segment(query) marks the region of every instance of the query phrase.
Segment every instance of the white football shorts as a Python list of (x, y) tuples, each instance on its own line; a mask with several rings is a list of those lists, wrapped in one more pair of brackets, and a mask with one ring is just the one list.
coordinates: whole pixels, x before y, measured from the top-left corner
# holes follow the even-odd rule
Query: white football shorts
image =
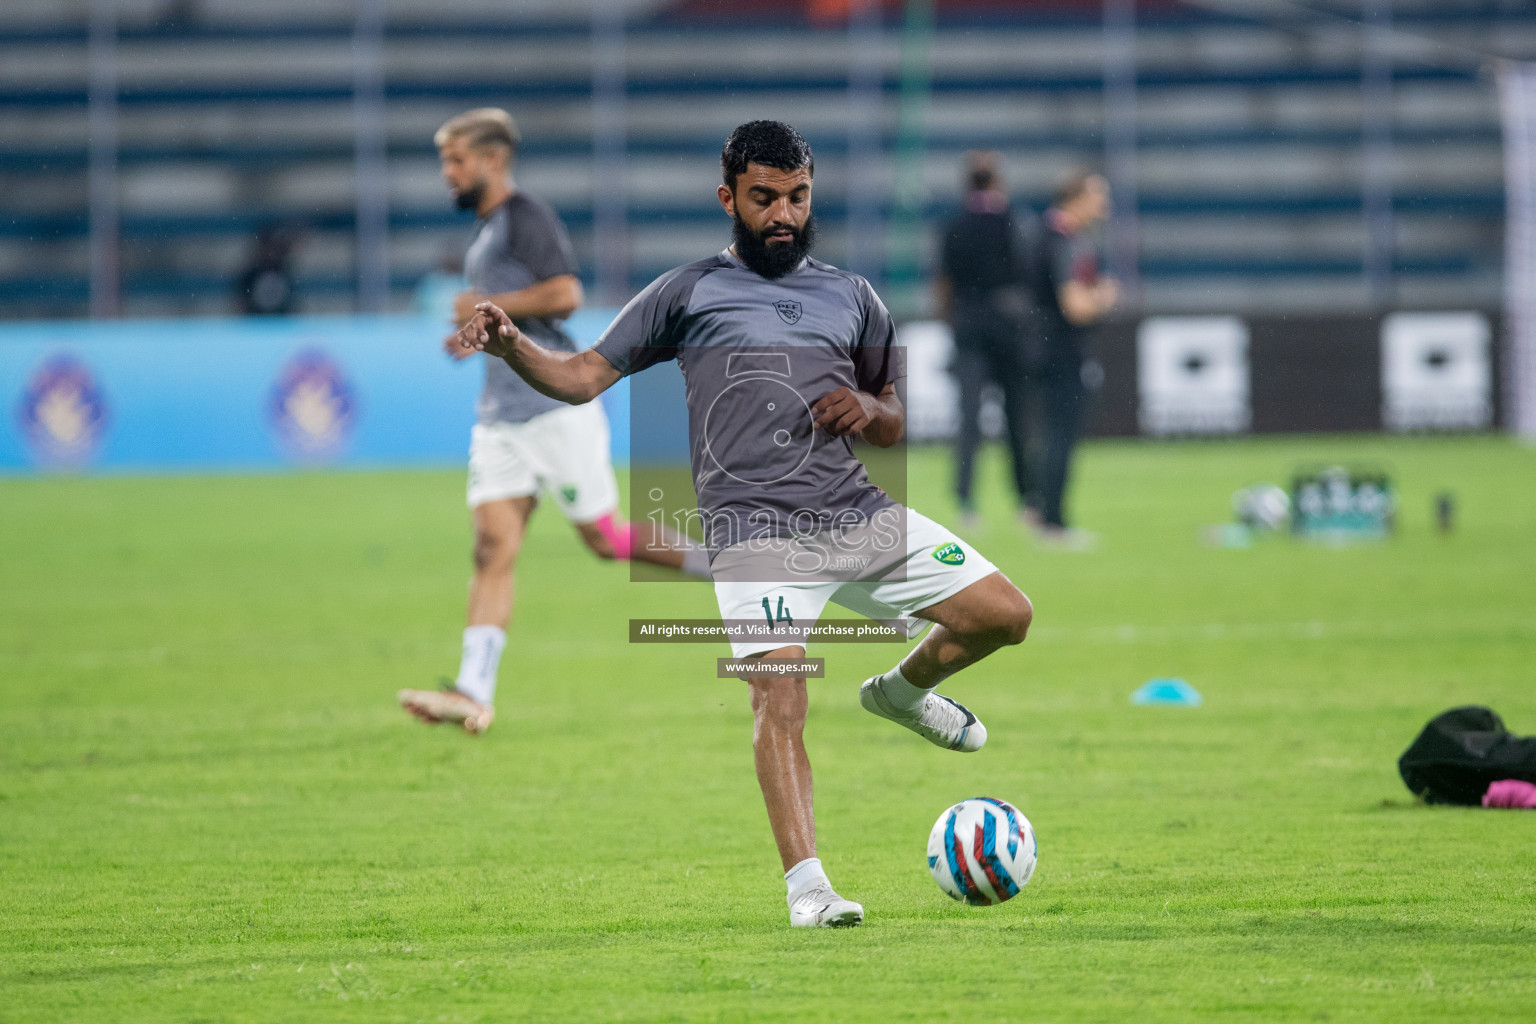
[[(796, 580), (791, 573), (772, 573), (774, 582), (753, 582), (739, 577), (752, 575), (752, 570), (733, 573), (735, 567), (762, 563), (761, 548), (750, 553), (751, 540), (725, 549), (712, 562), (717, 600), (722, 621), (806, 629), (817, 622), (829, 601), (873, 620), (901, 620), (909, 638), (919, 635), (931, 624), (912, 613), (938, 603), (997, 571), (991, 562), (943, 526), (910, 509), (898, 509), (905, 517), (904, 552), (895, 550), (840, 579), (835, 572), (815, 572)], [(815, 538), (804, 540), (785, 538), (776, 543), (775, 558), (787, 550), (790, 557), (811, 566), (828, 565), (828, 551), (835, 560), (837, 551)], [(740, 658), (793, 645), (803, 645), (803, 640), (772, 636), (731, 637), (732, 656)]]
[(466, 503), (472, 508), (490, 501), (534, 495), (548, 496), (571, 522), (579, 524), (593, 521), (618, 508), (618, 489), (611, 462), (609, 422), (599, 401), (544, 412), (522, 423), (500, 422), (472, 427)]

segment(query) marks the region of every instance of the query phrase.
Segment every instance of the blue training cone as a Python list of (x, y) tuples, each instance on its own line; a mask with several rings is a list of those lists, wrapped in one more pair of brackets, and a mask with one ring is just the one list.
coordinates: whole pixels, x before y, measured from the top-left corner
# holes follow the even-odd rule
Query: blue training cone
[(1196, 707), (1203, 703), (1202, 695), (1184, 680), (1179, 678), (1155, 678), (1150, 680), (1131, 694), (1131, 703), (1138, 705), (1166, 705)]

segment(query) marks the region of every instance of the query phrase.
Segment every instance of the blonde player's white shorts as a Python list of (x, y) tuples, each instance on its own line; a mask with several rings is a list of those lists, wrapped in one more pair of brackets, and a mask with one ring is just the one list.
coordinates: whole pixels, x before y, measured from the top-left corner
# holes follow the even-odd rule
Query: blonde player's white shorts
[[(912, 614), (940, 602), (997, 571), (992, 563), (944, 527), (911, 509), (898, 509), (905, 515), (904, 551), (894, 551), (844, 578), (827, 578), (835, 573), (819, 572), (798, 580), (777, 572), (775, 582), (756, 582), (731, 577), (735, 566), (763, 564), (760, 555), (746, 552), (752, 541), (723, 549), (712, 562), (718, 606), (729, 631), (732, 622), (775, 625), (791, 621), (801, 630), (816, 624), (829, 600), (870, 619), (901, 620), (909, 638), (919, 635), (930, 624)], [(804, 645), (804, 640), (770, 635), (754, 637), (730, 636), (733, 655), (739, 658), (794, 645)], [(807, 557), (811, 564), (826, 564), (827, 552), (837, 550), (816, 540), (782, 540), (792, 557)]]
[(470, 446), (467, 503), (472, 508), (490, 501), (541, 494), (553, 501), (571, 522), (579, 524), (593, 521), (618, 508), (618, 490), (611, 463), (609, 424), (600, 403), (594, 402), (548, 411), (522, 423), (497, 423), (473, 426)]

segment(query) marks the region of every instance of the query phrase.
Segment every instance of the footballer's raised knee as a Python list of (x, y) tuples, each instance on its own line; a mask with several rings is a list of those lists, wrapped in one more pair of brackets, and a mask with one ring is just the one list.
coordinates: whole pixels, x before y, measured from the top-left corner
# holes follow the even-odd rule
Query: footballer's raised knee
[(1022, 643), (1026, 637), (1033, 618), (1033, 607), (1027, 596), (1016, 588), (1010, 585), (1011, 594), (1000, 611), (1001, 619), (997, 626), (1003, 634), (1002, 643), (1006, 645), (1016, 645)]
[(973, 637), (1000, 647), (1020, 644), (1025, 640), (1033, 618), (1033, 608), (1028, 598), (1010, 582), (1003, 580), (1004, 585), (999, 587), (986, 603), (977, 609), (963, 631)]

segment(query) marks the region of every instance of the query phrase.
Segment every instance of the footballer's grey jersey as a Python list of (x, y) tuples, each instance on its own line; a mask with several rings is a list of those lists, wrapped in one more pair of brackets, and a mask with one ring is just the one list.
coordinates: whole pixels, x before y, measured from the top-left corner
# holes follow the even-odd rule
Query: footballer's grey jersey
[(684, 377), (692, 474), (712, 553), (745, 540), (851, 525), (897, 503), (870, 481), (848, 438), (813, 427), (812, 405), (841, 386), (877, 395), (901, 375), (892, 318), (863, 277), (808, 259), (788, 275), (772, 280), (755, 273), (728, 251), (669, 271), (632, 299), (594, 346), (623, 376), (663, 361), (677, 359)]
[[(521, 192), (515, 192), (486, 217), (479, 220), (465, 257), (465, 274), (472, 291), (487, 295), (521, 290), (548, 278), (577, 273), (577, 266), (566, 231), (551, 207)], [(497, 422), (520, 423), (565, 405), (534, 390), (503, 359), (487, 358), (485, 382), (477, 406), (477, 419), (482, 426)], [(559, 319), (519, 318), (518, 327), (542, 347), (574, 352), (579, 347), (561, 328)]]

